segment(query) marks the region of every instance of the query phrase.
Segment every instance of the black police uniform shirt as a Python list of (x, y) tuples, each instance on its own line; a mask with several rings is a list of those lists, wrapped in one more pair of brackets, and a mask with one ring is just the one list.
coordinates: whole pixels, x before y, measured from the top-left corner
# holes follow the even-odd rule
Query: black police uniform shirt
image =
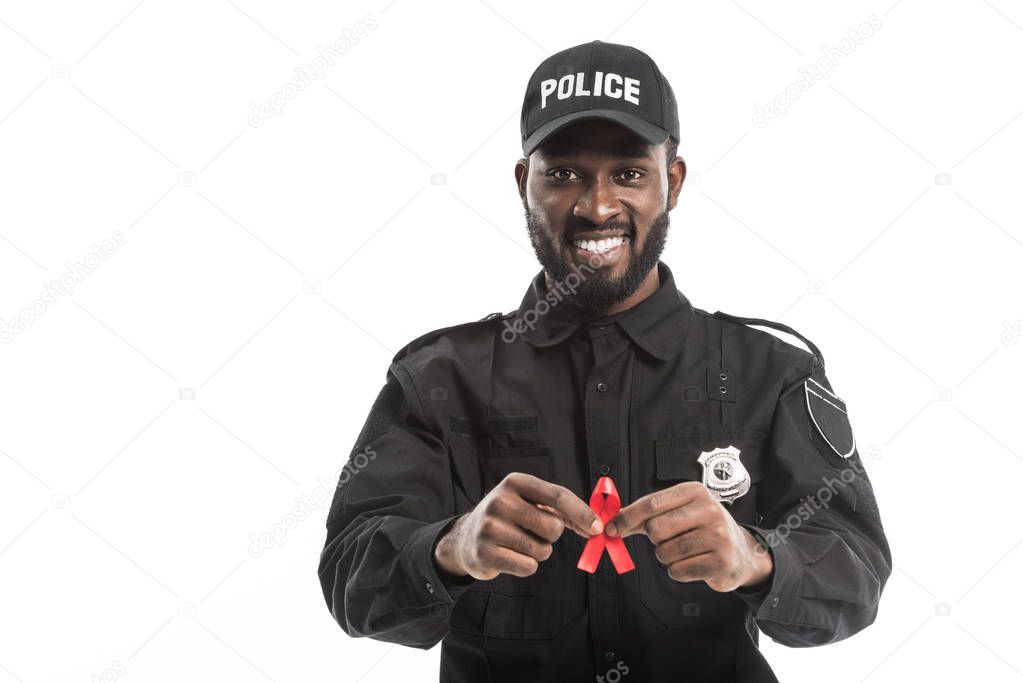
[[(603, 318), (583, 317), (566, 300), (567, 286), (547, 291), (543, 272), (536, 274), (517, 311), (427, 333), (397, 352), (341, 477), (327, 519), (327, 534), (318, 569), (323, 595), (334, 618), (345, 633), (426, 649), (441, 641), (441, 681), (777, 681), (758, 648), (759, 630), (788, 647), (814, 646), (845, 639), (873, 622), (892, 564), (874, 494), (857, 452), (846, 409), (826, 378), (821, 354), (813, 344), (782, 324), (697, 310), (676, 287), (670, 268), (659, 262), (660, 288), (631, 309)], [(521, 578), (503, 574), (489, 581), (451, 578), (436, 567), (432, 552), (439, 536), (510, 472), (524, 472), (565, 486), (586, 502), (599, 476), (612, 476), (624, 504), (686, 480), (703, 481), (700, 453), (730, 446), (737, 447), (752, 486), (726, 510), (770, 550), (775, 568), (762, 587), (717, 593), (702, 581), (675, 582), (655, 557), (653, 544), (642, 534), (624, 540), (636, 570), (618, 575), (605, 553), (592, 576), (575, 567), (586, 540), (567, 529), (533, 575)], [(805, 340), (809, 352), (749, 324), (784, 328)]]

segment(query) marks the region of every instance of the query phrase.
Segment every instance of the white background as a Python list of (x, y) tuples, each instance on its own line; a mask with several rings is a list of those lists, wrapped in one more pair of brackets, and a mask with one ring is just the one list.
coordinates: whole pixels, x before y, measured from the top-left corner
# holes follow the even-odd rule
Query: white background
[[(419, 3), (406, 0), (353, 3), (134, 0), (103, 3), (0, 3), (0, 316), (7, 326), (0, 361), (0, 681), (348, 681), (435, 680), (439, 654), (345, 637), (326, 610), (315, 574), (328, 498), (396, 350), (425, 331), (515, 308), (538, 266), (529, 245), (512, 173), (519, 151), (518, 115), (527, 78), (544, 56), (595, 38), (635, 45), (656, 59), (679, 96), (683, 154), (690, 168), (664, 257), (695, 307), (787, 322), (821, 347), (835, 391), (848, 402), (860, 448), (870, 469), (896, 563), (875, 625), (845, 642), (822, 648), (791, 650), (764, 639), (764, 651), (782, 680), (1018, 679), (1023, 673), (1018, 624), (1023, 553), (1017, 506), (1023, 442), (1018, 426), (1023, 342), (1021, 186), (1023, 7), (1009, 1), (820, 3), (638, 2)], [(789, 102), (786, 113), (754, 126), (753, 115), (873, 14), (880, 26)], [(355, 29), (363, 35), (321, 75), (258, 126), (250, 125), (250, 107), (269, 100), (324, 48)], [(75, 281), (73, 291), (43, 304), (44, 286), (119, 233), (124, 241)], [(280, 543), (253, 551), (252, 539), (273, 531)], [(9, 328), (26, 309), (31, 329)]]

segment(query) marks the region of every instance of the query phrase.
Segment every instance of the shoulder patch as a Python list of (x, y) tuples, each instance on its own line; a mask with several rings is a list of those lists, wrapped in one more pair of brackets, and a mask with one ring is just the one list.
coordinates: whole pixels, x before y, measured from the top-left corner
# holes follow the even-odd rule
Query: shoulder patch
[(774, 321), (758, 318), (750, 318), (735, 316), (719, 311), (715, 311), (712, 315), (717, 318), (741, 324), (763, 326), (779, 330), (787, 333), (799, 339), (806, 345), (810, 352), (815, 357), (814, 364), (815, 367), (824, 367), (824, 358), (817, 346), (806, 337), (787, 325)]
[(509, 315), (498, 311), (489, 314), (481, 319), (457, 324), (433, 330), (426, 333), (412, 340), (398, 351), (392, 359), (392, 363), (397, 361), (406, 355), (419, 348), (445, 333), (460, 328), (476, 325)]
[(807, 411), (816, 430), (832, 450), (841, 458), (849, 458), (855, 450), (855, 440), (845, 402), (821, 384), (811, 378), (807, 378), (804, 383)]

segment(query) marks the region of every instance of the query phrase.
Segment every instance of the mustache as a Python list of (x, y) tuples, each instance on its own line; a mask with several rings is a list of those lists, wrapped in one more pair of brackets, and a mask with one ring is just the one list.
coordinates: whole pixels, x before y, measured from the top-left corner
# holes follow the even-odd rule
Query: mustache
[(590, 232), (621, 232), (630, 237), (635, 234), (634, 227), (628, 221), (611, 221), (599, 226), (591, 224), (567, 229), (565, 233), (568, 238), (572, 239), (577, 235)]

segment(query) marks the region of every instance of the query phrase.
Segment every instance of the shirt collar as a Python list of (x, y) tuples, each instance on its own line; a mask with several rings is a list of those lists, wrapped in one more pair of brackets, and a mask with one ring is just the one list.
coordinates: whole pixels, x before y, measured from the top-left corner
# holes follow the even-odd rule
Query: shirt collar
[(694, 311), (689, 301), (676, 287), (672, 272), (667, 265), (659, 261), (657, 265), (659, 278), (659, 287), (655, 292), (631, 308), (609, 316), (600, 316), (582, 313), (564, 299), (572, 296), (570, 276), (551, 291), (547, 291), (544, 271), (540, 271), (532, 280), (523, 298), (511, 325), (513, 329), (532, 345), (539, 347), (555, 346), (568, 338), (581, 324), (588, 323), (603, 325), (618, 324), (632, 341), (659, 360), (667, 360), (678, 348), (694, 317)]

